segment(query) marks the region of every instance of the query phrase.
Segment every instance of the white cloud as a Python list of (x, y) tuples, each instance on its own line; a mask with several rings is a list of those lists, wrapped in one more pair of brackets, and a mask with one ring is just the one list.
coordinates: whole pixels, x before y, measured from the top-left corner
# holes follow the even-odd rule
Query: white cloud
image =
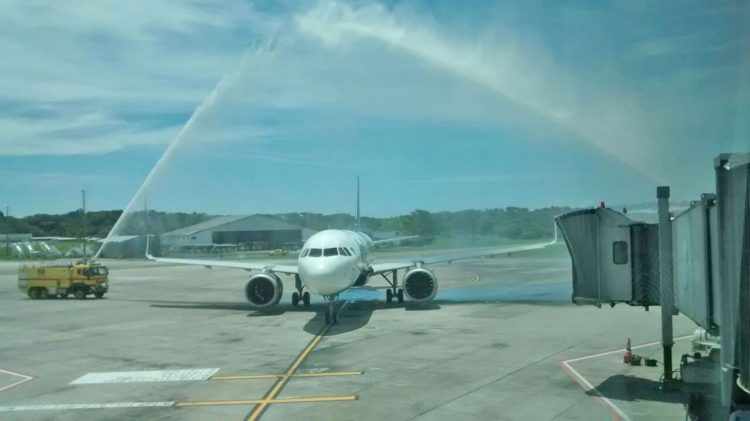
[[(206, 140), (209, 129), (220, 129), (220, 139), (256, 138), (293, 132), (317, 134), (342, 128), (352, 131), (371, 119), (414, 120), (524, 128), (544, 139), (573, 137), (661, 181), (692, 157), (690, 148), (679, 148), (681, 141), (695, 146), (705, 134), (696, 130), (687, 137), (680, 131), (702, 118), (714, 118), (723, 91), (705, 93), (707, 87), (724, 75), (707, 68), (673, 68), (656, 76), (627, 73), (617, 56), (640, 49), (647, 55), (672, 49), (658, 37), (620, 48), (612, 34), (612, 51), (591, 51), (587, 58), (599, 57), (601, 62), (565, 60), (544, 39), (546, 27), (524, 28), (487, 23), (461, 30), (423, 10), (416, 11), (374, 3), (351, 4), (325, 0), (295, 8), (290, 6), (279, 13), (261, 12), (244, 2), (223, 2), (220, 7), (194, 2), (83, 2), (63, 5), (25, 2), (5, 3), (0, 12), (0, 56), (11, 59), (0, 60), (0, 155), (52, 153), (59, 154), (111, 152), (133, 145), (169, 142), (192, 111), (226, 74), (239, 69), (240, 74), (222, 94), (215, 121), (195, 125)], [(50, 115), (33, 119), (3, 112), (2, 98), (48, 110)], [(144, 124), (143, 114), (173, 115), (163, 124)], [(239, 63), (244, 52), (265, 45), (257, 54), (246, 54), (244, 64)], [(685, 74), (709, 75), (685, 80)], [(298, 111), (309, 114), (296, 121)], [(585, 15), (594, 22), (601, 16)], [(347, 118), (335, 118), (344, 111)]]
[[(419, 58), (434, 66), (482, 87), (538, 117), (536, 124), (559, 126), (576, 134), (579, 138), (646, 174), (656, 176), (651, 167), (639, 159), (647, 145), (641, 140), (647, 137), (642, 130), (647, 121), (639, 118), (637, 107), (631, 106), (635, 99), (631, 93), (611, 86), (591, 86), (586, 80), (577, 80), (572, 72), (554, 61), (549, 53), (538, 46), (515, 39), (509, 34), (503, 32), (503, 39), (482, 38), (478, 37), (472, 40), (457, 40), (439, 29), (410, 17), (404, 18), (380, 5), (375, 4), (357, 9), (339, 2), (325, 2), (297, 18), (298, 25), (303, 32), (316, 36), (332, 48), (345, 47), (361, 38), (374, 39)], [(497, 115), (496, 119), (504, 119), (504, 115)]]
[[(612, 38), (611, 51), (591, 51), (586, 58), (609, 57), (600, 68), (587, 68), (585, 63), (562, 61), (543, 44), (520, 38), (509, 28), (492, 28), (491, 32), (476, 28), (474, 34), (463, 34), (438, 25), (414, 13), (402, 13), (398, 7), (391, 8), (375, 3), (359, 7), (335, 1), (323, 1), (296, 18), (299, 30), (316, 38), (333, 50), (356, 50), (363, 40), (376, 40), (391, 49), (395, 49), (493, 93), (498, 99), (510, 101), (528, 113), (527, 122), (535, 126), (557, 126), (582, 141), (659, 182), (667, 181), (677, 168), (685, 165), (691, 151), (679, 148), (675, 137), (687, 119), (721, 118), (720, 114), (705, 104), (710, 99), (719, 99), (727, 92), (716, 89), (714, 93), (702, 88), (721, 80), (722, 75), (716, 75), (711, 62), (697, 64), (691, 67), (673, 65), (655, 75), (637, 73), (643, 70), (618, 69), (617, 52), (627, 52), (626, 46), (618, 46), (615, 34), (609, 34)], [(648, 54), (661, 54), (676, 48), (674, 43), (684, 39), (666, 41), (658, 38), (643, 42), (641, 49)], [(705, 78), (691, 88), (696, 91), (683, 92), (683, 74), (699, 72), (707, 74), (714, 71), (713, 78)], [(681, 139), (683, 143), (698, 144), (707, 140), (697, 132), (691, 137)], [(675, 112), (688, 97), (692, 107), (684, 117)], [(684, 156), (682, 162), (666, 163), (664, 153), (673, 156)], [(495, 118), (501, 121), (508, 118), (503, 109)], [(694, 41), (705, 34), (697, 33), (688, 37)], [(707, 121), (706, 127), (723, 123)]]
[(102, 113), (91, 113), (45, 120), (42, 125), (23, 119), (0, 119), (0, 130), (3, 134), (0, 146), (3, 155), (68, 155), (109, 153), (129, 146), (157, 144), (163, 144), (177, 133), (174, 128), (165, 128), (143, 131), (134, 130), (125, 122)]
[[(58, 3), (30, 1), (4, 2), (0, 9), (0, 89), (0, 155), (71, 154), (105, 153), (136, 145), (168, 143), (195, 107), (225, 73), (237, 67), (242, 52), (273, 24), (260, 18), (246, 2), (222, 2), (221, 7), (186, 1), (155, 2), (139, 1), (113, 1)], [(46, 112), (19, 115), (19, 108)]]

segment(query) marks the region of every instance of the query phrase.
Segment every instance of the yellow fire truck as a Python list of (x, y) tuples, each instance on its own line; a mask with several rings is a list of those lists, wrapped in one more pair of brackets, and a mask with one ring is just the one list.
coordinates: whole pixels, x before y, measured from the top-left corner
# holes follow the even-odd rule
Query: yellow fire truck
[(65, 298), (70, 294), (79, 299), (85, 299), (87, 295), (92, 294), (97, 298), (101, 298), (108, 290), (108, 269), (104, 266), (94, 262), (81, 261), (66, 265), (23, 265), (19, 267), (18, 278), (18, 288), (32, 299), (57, 298)]

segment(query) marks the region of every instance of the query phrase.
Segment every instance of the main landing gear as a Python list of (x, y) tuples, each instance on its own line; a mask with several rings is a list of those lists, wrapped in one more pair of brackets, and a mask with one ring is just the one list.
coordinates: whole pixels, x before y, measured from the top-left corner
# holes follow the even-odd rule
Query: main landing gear
[(297, 291), (293, 293), (291, 299), (292, 305), (296, 307), (301, 301), (305, 307), (310, 307), (310, 296), (309, 292), (303, 290), (304, 288), (301, 281), (299, 275), (295, 275), (295, 287)]
[(395, 298), (399, 303), (404, 303), (404, 293), (402, 288), (398, 288), (397, 271), (394, 269), (391, 273), (391, 278), (388, 278), (383, 272), (381, 275), (391, 287), (386, 290), (386, 303), (392, 303)]
[(386, 302), (391, 304), (394, 299), (395, 299), (400, 303), (404, 303), (404, 294), (403, 289), (399, 288), (390, 288), (386, 290)]
[(309, 292), (306, 291), (302, 293), (296, 292), (295, 291), (292, 295), (291, 301), (293, 306), (297, 306), (301, 302), (305, 308), (310, 306), (310, 296)]

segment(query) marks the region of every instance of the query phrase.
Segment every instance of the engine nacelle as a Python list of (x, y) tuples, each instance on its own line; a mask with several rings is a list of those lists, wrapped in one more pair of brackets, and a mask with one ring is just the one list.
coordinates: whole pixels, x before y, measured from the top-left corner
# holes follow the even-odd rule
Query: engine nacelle
[(246, 285), (245, 291), (247, 299), (254, 308), (263, 309), (271, 307), (279, 303), (283, 293), (283, 285), (279, 277), (272, 273), (263, 272), (252, 276)]
[(411, 270), (406, 273), (403, 279), (404, 292), (411, 301), (422, 302), (431, 300), (435, 297), (438, 290), (438, 281), (433, 272), (425, 268), (418, 267)]

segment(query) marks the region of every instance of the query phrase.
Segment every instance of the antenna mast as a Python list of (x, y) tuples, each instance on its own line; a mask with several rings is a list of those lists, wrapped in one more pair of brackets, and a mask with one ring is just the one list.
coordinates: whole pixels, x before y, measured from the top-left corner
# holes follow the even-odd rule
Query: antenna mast
[(360, 178), (361, 177), (357, 176), (357, 183), (356, 188), (357, 186), (356, 195), (356, 228), (359, 232), (361, 230), (360, 219)]

